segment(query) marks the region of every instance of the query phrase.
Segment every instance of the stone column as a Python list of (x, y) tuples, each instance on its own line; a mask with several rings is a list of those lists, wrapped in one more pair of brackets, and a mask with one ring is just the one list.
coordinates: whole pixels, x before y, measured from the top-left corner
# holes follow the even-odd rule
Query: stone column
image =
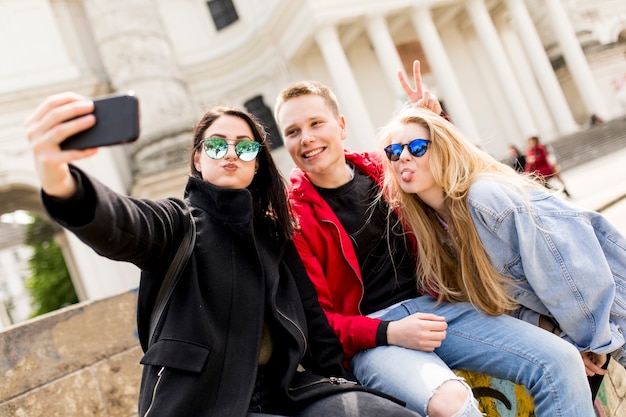
[[(372, 43), (379, 62), (383, 69), (384, 74), (394, 95), (399, 106), (400, 105), (407, 102), (407, 97), (396, 75), (398, 70), (403, 70), (403, 66), (402, 61), (398, 53), (394, 42), (389, 32), (385, 17), (380, 15), (369, 15), (367, 18), (367, 23), (366, 27), (369, 38)], [(408, 79), (412, 79), (410, 75)]]
[(527, 137), (537, 133), (537, 127), (528, 107), (518, 82), (510, 65), (498, 34), (483, 0), (469, 0), (466, 5), (467, 11), (472, 22), (475, 30), (488, 57), (492, 68), (495, 72), (505, 99), (523, 137)]
[[(55, 18), (55, 11), (49, 0), (32, 0), (28, 1), (0, 1), (0, 73), (0, 92), (22, 92), (35, 86), (62, 83), (80, 78), (80, 70), (68, 52), (67, 46), (63, 42), (64, 27)], [(3, 124), (7, 123), (10, 114), (3, 114)], [(45, 35), (45, 39), (40, 38)]]
[[(126, 193), (139, 179), (145, 183), (146, 194), (152, 197), (151, 190), (169, 182), (177, 182), (176, 190), (181, 190), (180, 181), (181, 175), (165, 175), (177, 166), (183, 165), (188, 157), (187, 150), (190, 139), (190, 132), (197, 117), (192, 98), (177, 65), (172, 45), (166, 36), (153, 1), (148, 0), (84, 0), (84, 7), (103, 66), (112, 90), (118, 92), (134, 90), (140, 102), (141, 139), (131, 145), (101, 149), (97, 156), (77, 163), (119, 192)], [(68, 234), (68, 246), (72, 254), (73, 266), (82, 281), (80, 286), (83, 298), (96, 299), (136, 287), (138, 283), (139, 271), (134, 265), (112, 261), (97, 255), (74, 236)], [(134, 170), (129, 168), (131, 159)], [(168, 190), (166, 195), (174, 195)]]
[(606, 120), (612, 115), (609, 111), (602, 97), (573, 27), (560, 0), (546, 0), (545, 4), (548, 10), (549, 17), (567, 66), (578, 89), (588, 113), (597, 115)]
[(523, 0), (508, 0), (508, 6), (513, 24), (521, 41), (534, 72), (536, 80), (540, 86), (554, 121), (560, 134), (565, 135), (572, 133), (579, 129), (573, 117), (567, 101), (554, 72), (539, 36)]
[(135, 0), (131, 2), (123, 0), (85, 0), (85, 7), (101, 57), (111, 84), (115, 91), (134, 90), (140, 100), (141, 120), (141, 138), (132, 148), (135, 153), (134, 163), (139, 175), (149, 175), (171, 167), (171, 154), (181, 156), (171, 149), (183, 149), (189, 136), (180, 134), (191, 130), (198, 117), (197, 111), (194, 107), (192, 97), (176, 61), (175, 53), (159, 18), (157, 9), (151, 0)]
[(446, 107), (455, 123), (469, 139), (473, 141), (477, 144), (481, 140), (479, 132), (471, 116), (471, 113), (455, 75), (451, 64), (432, 18), (430, 10), (424, 7), (416, 7), (412, 13), (412, 22), (414, 27), (417, 32), (426, 56), (437, 80), (437, 84), (442, 94), (440, 98), (445, 100)]
[(346, 115), (350, 130), (357, 136), (347, 138), (358, 146), (360, 150), (373, 149), (375, 145), (376, 130), (373, 125), (362, 97), (355, 78), (343, 49), (335, 26), (325, 26), (316, 31), (316, 41), (321, 51), (336, 88), (341, 112)]

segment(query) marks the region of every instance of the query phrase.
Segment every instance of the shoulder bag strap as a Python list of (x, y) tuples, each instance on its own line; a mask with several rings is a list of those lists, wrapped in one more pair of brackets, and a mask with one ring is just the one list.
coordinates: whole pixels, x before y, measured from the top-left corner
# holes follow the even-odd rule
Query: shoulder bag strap
[(175, 286), (179, 279), (183, 269), (184, 269), (195, 245), (196, 233), (196, 224), (189, 208), (190, 224), (176, 253), (166, 273), (157, 297), (154, 308), (151, 315), (149, 329), (149, 345), (153, 343), (154, 334), (173, 291)]

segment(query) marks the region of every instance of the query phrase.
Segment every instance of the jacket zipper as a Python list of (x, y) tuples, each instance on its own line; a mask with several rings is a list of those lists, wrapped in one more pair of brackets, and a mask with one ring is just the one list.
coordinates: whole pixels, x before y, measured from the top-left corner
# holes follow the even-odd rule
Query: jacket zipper
[(304, 354), (308, 349), (308, 341), (303, 331), (293, 320), (288, 317), (281, 311), (276, 306), (276, 310), (279, 314), (296, 328), (300, 334), (304, 342), (304, 347), (303, 352), (300, 358), (301, 360), (304, 355)]
[(332, 377), (325, 378), (303, 385), (296, 387), (290, 387), (288, 391), (294, 391), (310, 387), (321, 384), (340, 385), (348, 384), (353, 385), (358, 385), (358, 382), (348, 380), (342, 377), (338, 377), (330, 376)]
[(332, 376), (328, 378), (331, 385), (341, 385), (346, 384), (357, 385), (357, 382), (348, 380), (346, 378), (340, 377), (336, 377)]
[(162, 375), (165, 369), (165, 367), (161, 367), (157, 375), (157, 380), (154, 387), (151, 398), (150, 405), (143, 416), (143, 417), (147, 417), (149, 414), (153, 405), (156, 396), (156, 392), (157, 390), (162, 377)]

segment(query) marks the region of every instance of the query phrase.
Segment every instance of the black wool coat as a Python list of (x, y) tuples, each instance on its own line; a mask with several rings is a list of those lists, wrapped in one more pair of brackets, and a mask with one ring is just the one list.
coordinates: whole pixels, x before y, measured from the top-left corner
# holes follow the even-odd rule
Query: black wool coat
[[(141, 269), (137, 318), (140, 342), (145, 354), (141, 361), (144, 365), (139, 402), (139, 416), (206, 416), (237, 417), (246, 415), (254, 388), (264, 320), (270, 325), (274, 340), (273, 364), (278, 375), (274, 397), (287, 407), (314, 394), (316, 388), (299, 389), (300, 379), (318, 380), (315, 375), (355, 378), (342, 366), (343, 352), (318, 303), (316, 295), (292, 242), (278, 242), (253, 220), (251, 194), (246, 189), (223, 189), (195, 178), (189, 178), (185, 193), (187, 204), (179, 199), (139, 200), (118, 194), (73, 166), (72, 172), (79, 182), (79, 192), (72, 199), (62, 201), (43, 195), (43, 201), (51, 217), (105, 257), (133, 263)], [(197, 228), (196, 242), (190, 259), (174, 291), (152, 344), (148, 340), (148, 323), (163, 276), (188, 227), (188, 209), (192, 212)], [(342, 387), (325, 383), (318, 385), (324, 396)], [(309, 373), (305, 375), (296, 371), (300, 363)]]

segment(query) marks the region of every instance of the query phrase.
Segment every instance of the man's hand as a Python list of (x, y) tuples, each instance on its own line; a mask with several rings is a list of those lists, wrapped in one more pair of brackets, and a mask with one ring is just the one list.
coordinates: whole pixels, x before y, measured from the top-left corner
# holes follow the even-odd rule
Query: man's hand
[(400, 346), (411, 349), (432, 352), (436, 348), (440, 346), (446, 335), (447, 324), (444, 317), (426, 313), (416, 313), (400, 320), (391, 322), (387, 329), (387, 334), (388, 344)]
[(414, 107), (423, 107), (429, 109), (437, 114), (441, 114), (442, 108), (437, 98), (429, 91), (423, 88), (419, 61), (415, 59), (413, 66), (413, 75), (415, 86), (415, 90), (411, 87), (406, 79), (402, 70), (398, 70), (398, 76), (400, 83)]
[[(587, 376), (600, 375), (604, 375), (608, 372), (601, 367), (607, 362), (607, 354), (599, 354), (587, 351), (585, 352), (580, 352), (585, 368)], [(559, 338), (562, 332), (557, 323), (556, 325), (552, 319), (540, 314), (539, 319), (538, 326), (554, 334)]]
[(602, 375), (607, 375), (607, 370), (601, 367), (606, 363), (607, 359), (607, 354), (599, 354), (592, 352), (580, 352), (584, 363), (587, 376)]

